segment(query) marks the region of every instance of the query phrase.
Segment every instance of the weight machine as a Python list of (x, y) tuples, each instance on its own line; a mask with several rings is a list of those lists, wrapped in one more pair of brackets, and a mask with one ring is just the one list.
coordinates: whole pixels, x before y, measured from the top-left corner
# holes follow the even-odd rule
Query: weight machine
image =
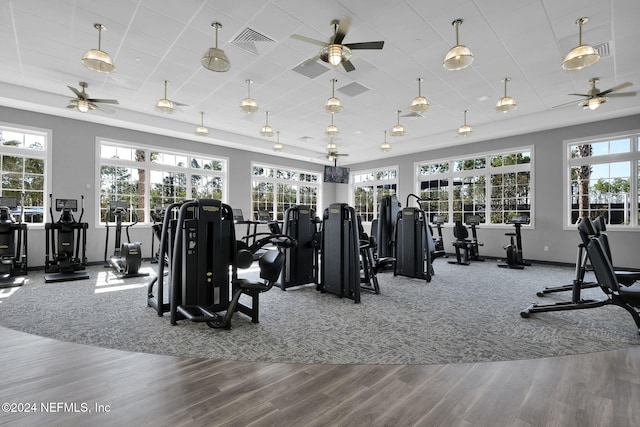
[[(434, 272), (432, 264), (432, 254), (435, 249), (435, 242), (431, 235), (431, 231), (429, 227), (427, 214), (420, 208), (412, 207), (405, 207), (398, 214), (395, 230), (395, 258), (394, 275), (400, 275), (408, 277), (424, 279), (429, 283)], [(407, 195), (407, 206), (411, 197), (416, 198), (419, 203), (423, 200), (414, 194)]]
[(77, 199), (55, 199), (55, 210), (60, 213), (58, 220), (54, 222), (52, 194), (50, 194), (50, 212), (51, 222), (45, 224), (45, 283), (87, 279), (91, 276), (85, 271), (87, 266), (86, 247), (86, 234), (88, 227), (88, 223), (82, 221), (84, 210), (83, 203), (85, 197), (81, 195), (81, 213), (79, 219), (75, 220), (73, 213), (78, 211)]
[(276, 285), (283, 289), (310, 283), (318, 283), (320, 236), (318, 229), (319, 220), (316, 216), (315, 211), (308, 206), (299, 205), (288, 208), (285, 212), (282, 233), (297, 241), (297, 246), (286, 251), (285, 260), (280, 282)]
[(21, 286), (25, 283), (25, 277), (19, 277), (27, 274), (27, 225), (22, 220), (24, 210), (24, 206), (21, 207), (19, 218), (17, 223), (12, 213), (17, 207), (17, 199), (12, 197), (0, 197), (0, 288), (5, 288)]

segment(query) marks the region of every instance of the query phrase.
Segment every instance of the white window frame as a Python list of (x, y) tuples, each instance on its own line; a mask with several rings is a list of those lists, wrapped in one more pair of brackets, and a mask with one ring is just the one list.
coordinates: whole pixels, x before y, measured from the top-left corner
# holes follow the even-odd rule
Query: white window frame
[[(375, 208), (373, 212), (373, 220), (377, 219), (379, 211), (379, 205), (380, 201), (376, 199), (378, 197), (376, 189), (378, 186), (391, 185), (395, 184), (396, 188), (396, 195), (398, 194), (399, 186), (400, 167), (397, 165), (388, 166), (356, 171), (351, 171), (350, 176), (350, 182), (349, 203), (351, 206), (355, 206), (355, 190), (359, 187), (372, 186), (374, 190), (373, 195)], [(396, 178), (384, 180), (374, 179), (370, 181), (356, 182), (355, 175), (361, 175), (372, 174), (375, 176), (378, 172), (388, 171), (395, 170)], [(365, 219), (364, 224), (369, 224), (372, 222)]]

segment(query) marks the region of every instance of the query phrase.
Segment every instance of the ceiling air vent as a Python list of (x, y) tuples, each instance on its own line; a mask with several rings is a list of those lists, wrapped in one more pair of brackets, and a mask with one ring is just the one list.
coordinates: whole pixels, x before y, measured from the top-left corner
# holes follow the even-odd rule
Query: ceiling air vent
[(246, 28), (231, 41), (231, 45), (232, 44), (246, 51), (259, 56), (258, 43), (274, 43), (274, 40), (269, 37), (258, 32), (250, 28)]
[(605, 42), (595, 45), (593, 45), (593, 47), (600, 56), (601, 57), (608, 57), (610, 54), (610, 46), (609, 42)]
[(352, 97), (358, 95), (367, 91), (370, 89), (356, 82), (353, 82), (349, 84), (336, 89), (340, 92)]

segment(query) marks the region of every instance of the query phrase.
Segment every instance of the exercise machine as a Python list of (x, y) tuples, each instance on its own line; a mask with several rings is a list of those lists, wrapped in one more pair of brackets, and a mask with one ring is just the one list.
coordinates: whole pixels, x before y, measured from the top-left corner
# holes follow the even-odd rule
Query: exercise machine
[(381, 258), (394, 256), (395, 234), (396, 223), (400, 206), (396, 195), (386, 195), (381, 198), (378, 213), (378, 218), (373, 221), (371, 235), (375, 236), (377, 244), (376, 256)]
[(640, 307), (640, 289), (632, 287), (628, 288), (621, 287), (608, 254), (607, 245), (603, 236), (598, 234), (593, 225), (592, 220), (586, 217), (581, 219), (578, 228), (579, 233), (599, 285), (606, 297), (602, 299), (583, 299), (581, 295), (582, 285), (579, 276), (574, 281), (572, 296), (570, 301), (559, 302), (547, 304), (532, 304), (520, 313), (523, 318), (529, 318), (532, 313), (585, 309), (599, 307), (606, 305), (617, 305), (628, 311), (634, 319), (638, 333), (640, 333), (640, 315), (638, 311)]
[(445, 215), (433, 215), (431, 222), (436, 226), (437, 232), (435, 236), (432, 230), (432, 235), (434, 242), (434, 248), (433, 259), (438, 257), (449, 258), (446, 254), (444, 246), (444, 242), (442, 232), (442, 226), (446, 221)]
[(60, 213), (58, 220), (54, 222), (52, 194), (50, 194), (50, 205), (49, 210), (51, 222), (45, 224), (45, 283), (87, 279), (91, 276), (85, 271), (87, 266), (86, 247), (86, 235), (89, 223), (82, 222), (84, 211), (83, 203), (85, 197), (81, 195), (81, 211), (79, 219), (75, 219), (73, 213), (78, 211), (77, 199), (55, 199), (55, 210)]
[(282, 233), (297, 241), (297, 246), (285, 252), (285, 260), (281, 280), (276, 285), (285, 291), (287, 288), (312, 283), (318, 284), (320, 237), (318, 228), (320, 221), (311, 207), (302, 205), (289, 207), (285, 212)]
[(506, 264), (498, 264), (498, 267), (505, 268), (522, 269), (526, 266), (530, 266), (531, 264), (523, 260), (523, 252), (521, 232), (521, 228), (523, 224), (529, 224), (529, 217), (522, 215), (511, 216), (508, 223), (513, 224), (515, 228), (515, 232), (505, 233), (505, 235), (510, 237), (510, 243), (504, 246), (506, 253)]
[(333, 203), (324, 211), (323, 216), (321, 247), (321, 260), (320, 264), (321, 278), (316, 290), (351, 299), (358, 304), (361, 299), (360, 274), (360, 241), (357, 221), (358, 219), (354, 208), (342, 203)]
[[(112, 267), (121, 278), (148, 276), (148, 273), (139, 271), (142, 261), (142, 250), (140, 242), (131, 242), (129, 231), (138, 221), (137, 215), (132, 211), (132, 222), (123, 226), (123, 219), (128, 215), (128, 207), (126, 202), (122, 201), (109, 201), (107, 215), (105, 219), (106, 232), (106, 236), (104, 257), (105, 267)], [(110, 228), (115, 228), (115, 243), (114, 254), (108, 258), (107, 254), (109, 243), (109, 232)], [(121, 243), (123, 227), (125, 231), (127, 239), (127, 243)], [(113, 217), (115, 224), (109, 224), (109, 216)]]
[[(483, 244), (478, 242), (477, 233), (477, 227), (481, 222), (482, 219), (480, 215), (466, 215), (466, 225), (459, 220), (454, 222), (453, 232), (455, 239), (452, 243), (455, 249), (456, 257), (456, 261), (449, 261), (450, 264), (469, 265), (471, 261), (484, 261), (484, 258), (479, 256), (479, 246), (483, 246)], [(469, 236), (468, 228), (471, 230), (471, 236)]]
[(364, 230), (362, 223), (362, 218), (359, 214), (357, 220), (359, 233), (360, 265), (360, 288), (374, 292), (376, 295), (380, 293), (379, 283), (377, 277), (377, 272), (384, 268), (392, 268), (395, 263), (395, 258), (391, 257), (376, 257), (375, 252), (377, 244), (374, 236), (369, 236)]
[(24, 209), (22, 205), (18, 221), (16, 221), (13, 215), (13, 211), (17, 209), (18, 202), (16, 198), (10, 197), (0, 197), (0, 288), (5, 288), (21, 286), (25, 283), (25, 278), (20, 276), (27, 276), (27, 225), (22, 220)]
[[(394, 276), (399, 275), (414, 278), (424, 279), (429, 283), (434, 273), (432, 262), (432, 253), (435, 249), (435, 243), (432, 237), (428, 222), (427, 214), (420, 208), (415, 207), (405, 207), (398, 214), (395, 230), (395, 257)], [(418, 204), (423, 200), (414, 194), (407, 195), (407, 206), (411, 197), (417, 198)]]

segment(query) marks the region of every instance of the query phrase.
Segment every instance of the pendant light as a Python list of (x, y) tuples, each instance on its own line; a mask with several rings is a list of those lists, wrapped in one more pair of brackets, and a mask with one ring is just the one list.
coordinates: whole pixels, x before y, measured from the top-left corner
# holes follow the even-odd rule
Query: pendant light
[(84, 113), (88, 112), (90, 109), (89, 103), (87, 100), (83, 99), (79, 99), (77, 102), (77, 106), (76, 107), (79, 112)]
[(330, 98), (326, 102), (324, 106), (325, 111), (332, 114), (336, 113), (340, 113), (343, 109), (343, 105), (339, 99), (335, 97), (335, 83), (338, 81), (335, 79), (331, 79), (332, 85), (332, 94)]
[(564, 59), (562, 66), (563, 69), (572, 71), (581, 69), (596, 63), (600, 58), (600, 56), (592, 46), (582, 44), (582, 26), (588, 22), (589, 18), (585, 17), (577, 19), (576, 23), (579, 27), (579, 41), (578, 46), (574, 48), (568, 53)]
[(429, 109), (430, 105), (427, 99), (421, 95), (421, 83), (423, 80), (423, 78), (418, 78), (418, 96), (413, 99), (409, 107), (409, 112), (420, 114), (427, 111)]
[(203, 56), (201, 60), (201, 63), (206, 69), (217, 72), (227, 72), (230, 68), (230, 63), (224, 51), (218, 48), (218, 29), (222, 28), (222, 24), (218, 22), (212, 22), (211, 26), (215, 28), (215, 47), (208, 49)]
[(507, 96), (507, 82), (511, 80), (511, 77), (506, 77), (501, 80), (504, 82), (504, 97), (500, 99), (497, 103), (495, 107), (496, 112), (506, 113), (517, 108), (517, 104), (513, 98)]
[(387, 141), (387, 137), (386, 139), (387, 133), (386, 129), (384, 132), (384, 142), (380, 145), (380, 149), (384, 152), (386, 152), (390, 151), (391, 147), (391, 146)]
[(464, 124), (458, 128), (458, 135), (461, 136), (465, 137), (470, 135), (474, 132), (473, 131), (471, 127), (467, 125), (466, 118), (468, 110), (464, 110)]
[(456, 19), (452, 23), (456, 30), (456, 46), (450, 49), (443, 62), (444, 68), (451, 71), (460, 70), (466, 68), (473, 62), (474, 58), (470, 50), (465, 46), (459, 44), (459, 26), (463, 23), (463, 19)]
[(328, 143), (326, 148), (328, 152), (335, 152), (337, 149), (337, 145), (334, 143), (333, 138), (330, 138), (330, 142)]
[(392, 137), (403, 136), (405, 135), (405, 131), (404, 126), (400, 124), (399, 119), (401, 111), (402, 110), (397, 110), (397, 123), (392, 129), (390, 134)]
[(155, 108), (156, 111), (167, 114), (171, 114), (175, 113), (175, 108), (173, 102), (167, 99), (167, 87), (168, 81), (164, 79), (164, 98), (157, 101)]
[(200, 113), (201, 117), (201, 124), (196, 129), (195, 134), (199, 136), (208, 136), (209, 132), (207, 127), (204, 126), (203, 121), (204, 112), (201, 111)]
[(95, 23), (94, 26), (98, 31), (99, 35), (98, 40), (98, 48), (87, 51), (82, 57), (82, 61), (86, 68), (93, 71), (104, 73), (109, 73), (114, 72), (116, 68), (113, 64), (111, 57), (105, 52), (101, 50), (101, 31), (106, 31), (106, 27), (99, 23)]
[(256, 113), (259, 109), (255, 100), (251, 98), (250, 89), (250, 85), (254, 82), (250, 79), (245, 80), (248, 87), (248, 94), (247, 98), (246, 98), (241, 101), (240, 108), (243, 111), (248, 114)]
[(277, 140), (273, 147), (273, 150), (277, 152), (278, 152), (282, 151), (284, 147), (283, 146), (280, 142), (279, 137), (279, 131), (277, 131), (276, 134), (277, 136)]
[(260, 134), (265, 137), (271, 137), (275, 134), (272, 128), (268, 123), (268, 117), (269, 113), (267, 110), (265, 113), (266, 117), (266, 121), (265, 125), (261, 128)]
[(333, 137), (339, 134), (339, 130), (338, 129), (336, 125), (335, 127), (333, 120), (334, 116), (333, 112), (331, 115), (331, 124), (327, 126), (326, 131), (325, 129), (325, 134), (331, 137)]

